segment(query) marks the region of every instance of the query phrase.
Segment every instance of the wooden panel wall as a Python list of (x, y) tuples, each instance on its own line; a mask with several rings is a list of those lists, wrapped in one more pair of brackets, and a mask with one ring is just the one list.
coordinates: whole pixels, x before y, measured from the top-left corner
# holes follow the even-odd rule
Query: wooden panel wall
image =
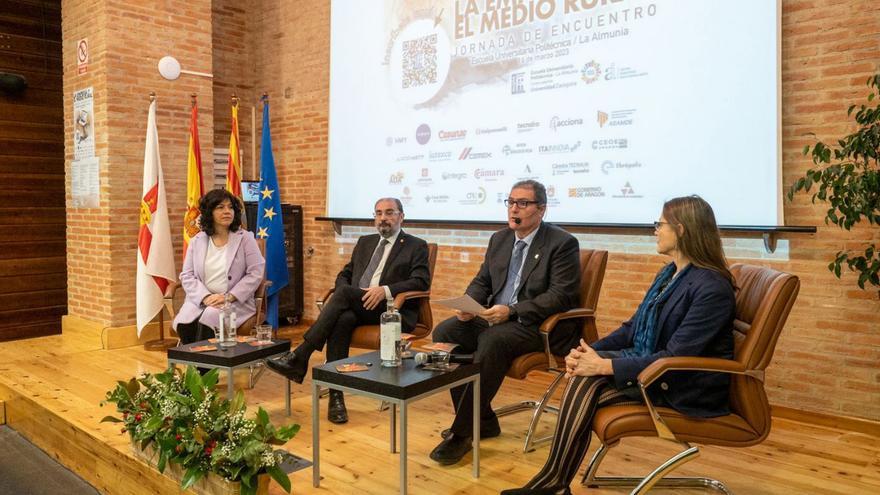
[(61, 333), (61, 315), (67, 313), (67, 291), (65, 221), (65, 194), (60, 0), (2, 0), (0, 11), (0, 72), (20, 74), (26, 78), (29, 87), (20, 95), (11, 95), (0, 90), (0, 233), (0, 341)]

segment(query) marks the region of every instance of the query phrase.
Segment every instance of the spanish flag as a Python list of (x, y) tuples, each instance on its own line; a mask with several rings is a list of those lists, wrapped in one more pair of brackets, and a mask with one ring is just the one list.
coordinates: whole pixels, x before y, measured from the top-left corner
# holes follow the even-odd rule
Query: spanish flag
[(227, 190), (240, 199), (242, 198), (241, 183), (240, 144), (239, 137), (238, 114), (238, 99), (234, 97), (232, 109), (232, 129), (230, 138), (226, 186)]
[(201, 231), (198, 222), (200, 213), (199, 208), (199, 202), (204, 193), (204, 188), (202, 174), (202, 168), (198, 130), (198, 112), (195, 97), (193, 97), (188, 151), (187, 170), (187, 209), (184, 216), (183, 233), (183, 260), (186, 256), (189, 240)]

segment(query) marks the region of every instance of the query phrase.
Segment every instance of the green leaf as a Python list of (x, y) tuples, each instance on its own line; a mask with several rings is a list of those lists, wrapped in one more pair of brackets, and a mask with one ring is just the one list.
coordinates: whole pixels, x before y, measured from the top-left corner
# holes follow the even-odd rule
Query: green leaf
[(258, 486), (249, 486), (242, 483), (241, 487), (240, 492), (241, 495), (256, 495)]
[(101, 422), (121, 423), (124, 422), (122, 419), (117, 418), (113, 416), (108, 415), (101, 419), (100, 423)]
[(269, 422), (269, 416), (267, 412), (261, 407), (259, 407), (257, 415), (257, 423), (261, 426), (266, 426)]
[(167, 461), (167, 454), (165, 450), (164, 449), (160, 449), (159, 453), (159, 457), (157, 465), (157, 468), (160, 473), (164, 473)]
[(300, 424), (292, 424), (277, 429), (275, 436), (280, 439), (287, 440), (291, 439), (298, 433), (301, 428)]
[(234, 414), (244, 409), (245, 405), (244, 396), (242, 391), (238, 390), (235, 394), (233, 399), (230, 404), (229, 413)]
[(187, 389), (197, 402), (201, 402), (204, 398), (204, 391), (201, 376), (195, 367), (191, 366), (188, 366), (184, 378), (184, 383)]
[(219, 368), (214, 368), (209, 371), (205, 375), (201, 377), (204, 388), (209, 389), (213, 389), (216, 385), (219, 379)]
[(289, 494), (291, 489), (291, 484), (287, 473), (286, 473), (276, 466), (270, 466), (265, 468), (272, 478), (274, 480)]
[(200, 479), (204, 476), (204, 472), (197, 468), (189, 468), (186, 472), (181, 481), (181, 490), (185, 490), (189, 488), (193, 485)]
[(193, 438), (198, 444), (203, 445), (205, 442), (206, 434), (204, 430), (200, 426), (196, 425), (192, 432)]
[(138, 382), (134, 377), (126, 383), (122, 382), (124, 388), (128, 393), (129, 397), (133, 397), (139, 390), (140, 386)]

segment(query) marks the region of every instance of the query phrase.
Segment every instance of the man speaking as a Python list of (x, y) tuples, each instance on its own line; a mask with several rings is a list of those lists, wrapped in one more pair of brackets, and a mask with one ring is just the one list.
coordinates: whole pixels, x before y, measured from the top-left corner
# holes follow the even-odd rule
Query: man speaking
[[(481, 268), (466, 290), (467, 294), (488, 309), (477, 315), (460, 312), (438, 325), (433, 334), (434, 342), (458, 343), (457, 352), (472, 353), (480, 365), (480, 438), (494, 437), (500, 435), (500, 425), (490, 404), (513, 360), (523, 354), (543, 351), (543, 344), (538, 329), (543, 320), (552, 314), (570, 309), (577, 304), (580, 282), (578, 241), (570, 234), (559, 228), (543, 222), (547, 201), (546, 188), (534, 179), (516, 182), (505, 202), (509, 227), (492, 234)], [(451, 392), (455, 418), (451, 428), (443, 432), (444, 440), (431, 452), (430, 457), (441, 464), (455, 464), (471, 449), (473, 420), (472, 394), (468, 385), (454, 388)], [(580, 336), (576, 322), (562, 322), (551, 335), (551, 347), (557, 354), (563, 354), (576, 345)]]

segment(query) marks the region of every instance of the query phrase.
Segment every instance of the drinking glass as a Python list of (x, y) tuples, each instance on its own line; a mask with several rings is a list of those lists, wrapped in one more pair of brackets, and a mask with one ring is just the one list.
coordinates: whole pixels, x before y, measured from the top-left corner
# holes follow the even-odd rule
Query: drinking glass
[(260, 345), (266, 345), (272, 343), (272, 326), (268, 324), (261, 324), (255, 326), (255, 331), (256, 343)]
[(437, 350), (432, 350), (431, 355), (432, 359), (431, 360), (434, 368), (442, 370), (449, 368), (449, 362), (450, 356), (449, 352)]

